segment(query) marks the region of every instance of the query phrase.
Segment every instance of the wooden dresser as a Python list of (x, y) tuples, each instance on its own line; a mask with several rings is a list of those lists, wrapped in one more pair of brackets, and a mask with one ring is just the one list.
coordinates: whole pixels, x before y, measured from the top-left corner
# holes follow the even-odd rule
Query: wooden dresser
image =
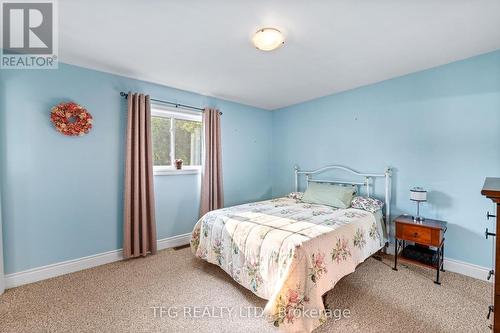
[[(495, 253), (493, 273), (493, 289), (494, 287), (492, 305), (489, 310), (493, 313), (489, 313), (492, 323), (493, 332), (500, 333), (500, 278), (496, 280), (496, 273), (500, 271), (500, 237), (495, 237)], [(488, 219), (496, 217), (496, 232), (500, 232), (500, 178), (486, 178), (481, 194), (492, 200), (496, 205), (496, 215), (492, 215), (488, 211), (487, 215)], [(490, 232), (486, 228), (486, 237), (491, 236), (495, 236), (495, 234)]]

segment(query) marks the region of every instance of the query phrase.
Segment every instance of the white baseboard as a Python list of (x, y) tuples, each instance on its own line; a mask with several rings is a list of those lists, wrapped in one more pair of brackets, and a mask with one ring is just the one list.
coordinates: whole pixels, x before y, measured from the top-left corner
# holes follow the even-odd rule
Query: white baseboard
[(183, 234), (167, 238), (161, 239), (157, 241), (157, 249), (159, 250), (176, 247), (185, 245), (190, 243), (191, 235), (191, 233), (185, 233), (187, 234)]
[(485, 267), (480, 266), (449, 258), (445, 257), (444, 262), (444, 269), (448, 271), (457, 273), (485, 281), (489, 281), (487, 279), (488, 273), (490, 269)]
[[(43, 266), (23, 271), (5, 275), (5, 289), (11, 288), (74, 272), (118, 261), (123, 260), (122, 249), (119, 249), (94, 255)], [(490, 268), (488, 268), (472, 264), (449, 258), (445, 258), (444, 265), (445, 270), (457, 273), (485, 281), (487, 281), (487, 276)], [(157, 245), (158, 250), (180, 246), (189, 244), (191, 233), (184, 234), (158, 240)], [(387, 253), (393, 254), (394, 250), (393, 246), (389, 246)]]
[[(12, 288), (26, 284), (78, 271), (118, 261), (123, 260), (122, 248), (110, 251), (80, 258), (61, 262), (10, 274), (5, 275), (5, 289)], [(158, 250), (180, 246), (189, 244), (191, 235), (191, 233), (188, 233), (158, 240), (157, 245)]]
[[(481, 280), (488, 281), (487, 279), (488, 273), (490, 269), (489, 268), (473, 264), (450, 258), (444, 257), (444, 270), (460, 274)], [(390, 244), (387, 250), (387, 253), (393, 255), (394, 253), (394, 244)]]

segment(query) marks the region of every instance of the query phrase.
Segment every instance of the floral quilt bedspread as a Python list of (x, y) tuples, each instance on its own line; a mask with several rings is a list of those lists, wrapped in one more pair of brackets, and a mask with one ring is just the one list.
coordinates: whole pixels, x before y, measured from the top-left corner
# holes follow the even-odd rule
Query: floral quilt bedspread
[(219, 266), (236, 281), (260, 297), (269, 300), (264, 310), (271, 323), (287, 332), (309, 332), (327, 320), (328, 312), (323, 308), (322, 295), (333, 288), (341, 278), (353, 272), (357, 265), (382, 248), (385, 242), (382, 224), (382, 216), (380, 212), (374, 213), (352, 208), (340, 209), (322, 205), (307, 204), (291, 198), (280, 198), (271, 200), (246, 204), (212, 211), (203, 216), (196, 224), (192, 233), (191, 248), (195, 256)]

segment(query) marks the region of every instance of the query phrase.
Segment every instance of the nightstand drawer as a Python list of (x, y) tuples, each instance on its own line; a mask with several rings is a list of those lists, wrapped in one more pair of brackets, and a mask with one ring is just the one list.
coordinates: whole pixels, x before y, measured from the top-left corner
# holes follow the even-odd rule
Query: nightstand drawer
[(397, 230), (397, 238), (424, 244), (428, 244), (431, 243), (432, 237), (431, 230), (427, 228), (423, 228), (418, 226), (404, 225), (398, 225)]

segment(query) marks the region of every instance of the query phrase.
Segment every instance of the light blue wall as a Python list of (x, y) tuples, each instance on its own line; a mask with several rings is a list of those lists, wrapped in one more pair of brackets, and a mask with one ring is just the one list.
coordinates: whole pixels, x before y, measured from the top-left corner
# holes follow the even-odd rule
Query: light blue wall
[[(227, 206), (264, 198), (281, 195), (291, 190), (293, 185), (293, 166), (296, 162), (303, 168), (313, 168), (331, 163), (348, 165), (363, 171), (382, 171), (387, 164), (395, 167), (393, 207), (396, 213), (414, 211), (414, 206), (408, 199), (408, 188), (420, 184), (429, 190), (429, 202), (423, 206), (423, 215), (450, 220), (446, 253), (449, 257), (485, 266), (490, 265), (490, 243), (484, 240), (484, 228), (494, 226), (484, 218), (485, 211), (492, 208), (492, 204), (478, 194), (485, 176), (500, 176), (500, 52), (496, 52), (271, 112), (153, 84), (63, 64), (58, 70), (20, 71), (0, 71), (0, 168), (5, 269), (9, 273), (121, 248), (122, 191), (125, 112), (125, 101), (119, 95), (120, 90), (144, 91), (155, 97), (201, 106), (212, 105), (222, 110), (224, 184)], [(199, 204), (199, 175), (155, 176), (158, 239), (189, 232), (196, 220)], [(87, 107), (96, 120), (91, 134), (78, 138), (65, 138), (53, 129), (48, 118), (51, 106), (65, 100), (72, 100)]]
[(3, 254), (3, 246), (2, 227), (2, 217), (1, 198), (1, 190), (0, 193), (0, 294), (4, 293), (5, 287), (4, 273)]
[[(419, 184), (429, 190), (428, 203), (423, 205), (423, 215), (428, 217), (449, 220), (449, 228), (446, 238), (446, 257), (486, 266), (491, 265), (491, 241), (484, 240), (485, 227), (494, 228), (494, 223), (485, 220), (486, 211), (493, 209), (492, 202), (479, 195), (485, 176), (500, 176), (500, 52), (495, 52), (444, 66), (281, 109), (273, 112), (273, 195), (278, 196), (290, 191), (293, 185), (293, 167), (295, 163), (306, 169), (315, 168), (328, 164), (341, 164), (366, 172), (380, 172), (388, 165), (395, 168), (393, 190), (394, 195), (392, 205), (395, 214), (415, 212), (415, 206), (409, 200), (409, 188)], [(378, 183), (378, 191), (382, 190), (383, 184)]]
[(2, 203), (3, 189), (4, 164), (3, 162), (5, 158), (4, 154), (5, 136), (5, 132), (2, 126), (5, 122), (2, 102), (5, 98), (4, 91), (4, 82), (0, 78), (0, 295), (4, 292), (5, 287), (4, 274), (3, 237), (2, 233), (3, 217)]
[[(31, 268), (120, 248), (122, 233), (122, 203), (124, 143), (126, 112), (126, 101), (118, 95), (120, 91), (139, 91), (148, 93), (155, 98), (171, 100), (198, 106), (213, 106), (222, 109), (223, 172), (224, 176), (225, 204), (229, 205), (269, 198), (271, 194), (271, 132), (272, 114), (267, 111), (153, 84), (69, 65), (61, 64), (58, 70), (0, 70), (0, 139), (4, 253), (6, 274)], [(190, 232), (198, 216), (200, 182), (199, 175), (155, 176), (155, 184), (158, 239)], [(88, 135), (76, 138), (64, 137), (54, 130), (49, 119), (51, 107), (62, 101), (71, 100), (85, 106), (94, 116), (94, 127)]]

